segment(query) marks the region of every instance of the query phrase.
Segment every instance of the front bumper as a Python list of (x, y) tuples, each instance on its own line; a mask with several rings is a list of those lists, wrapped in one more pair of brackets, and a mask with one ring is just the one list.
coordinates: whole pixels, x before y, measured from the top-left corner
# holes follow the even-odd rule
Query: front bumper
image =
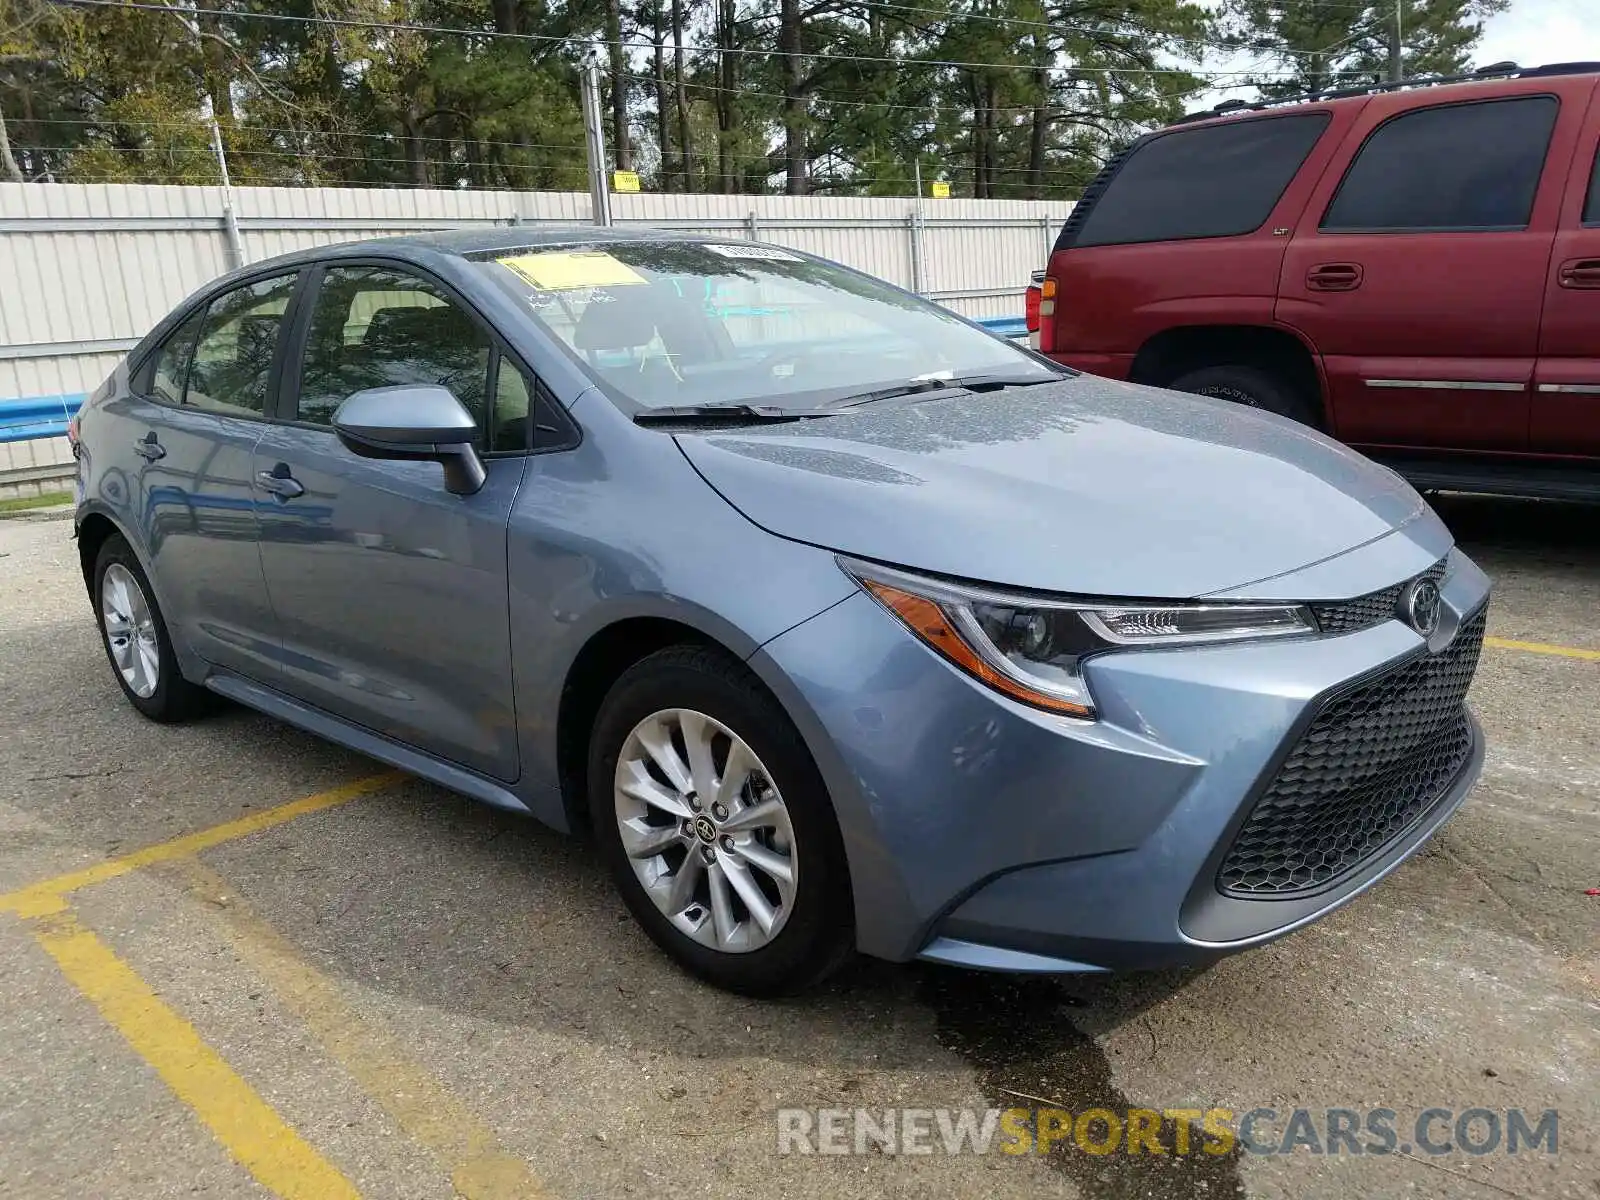
[(893, 960), (924, 958), (1001, 970), (1065, 971), (1167, 966), (1201, 961), (1264, 942), (1318, 918), (1373, 885), (1425, 842), (1464, 799), (1482, 767), (1482, 732), (1469, 719), (1470, 749), (1447, 785), (1411, 824), (1316, 894), (1262, 900), (1222, 894), (1216, 866), (1241, 821), (1313, 715), (1355, 680), (1376, 677), (1422, 655), (1445, 653), (1458, 628), (1486, 605), (1489, 581), (1464, 555), (1452, 550), (1443, 592), (1443, 622), (1430, 644), (1395, 619), (1350, 634), (1228, 646), (1114, 653), (1091, 660), (1086, 671), (1101, 714), (1095, 722), (1072, 721), (1014, 703), (962, 675), (911, 638), (895, 620), (864, 595), (850, 598), (769, 643), (752, 662), (776, 687), (806, 738), (830, 788), (850, 859), (860, 949)]

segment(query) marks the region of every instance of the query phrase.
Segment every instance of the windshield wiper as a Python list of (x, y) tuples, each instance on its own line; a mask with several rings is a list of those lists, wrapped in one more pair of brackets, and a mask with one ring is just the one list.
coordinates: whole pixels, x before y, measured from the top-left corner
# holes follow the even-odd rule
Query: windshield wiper
[(634, 414), (634, 423), (642, 425), (737, 425), (786, 422), (835, 415), (832, 411), (816, 409), (793, 409), (770, 405), (738, 404), (668, 406), (644, 409)]
[(830, 408), (850, 408), (883, 400), (930, 392), (951, 390), (992, 391), (1008, 387), (1023, 387), (1052, 382), (1067, 376), (1051, 376), (992, 374), (976, 374), (967, 376), (925, 377), (914, 379), (901, 384), (840, 397), (831, 404)]

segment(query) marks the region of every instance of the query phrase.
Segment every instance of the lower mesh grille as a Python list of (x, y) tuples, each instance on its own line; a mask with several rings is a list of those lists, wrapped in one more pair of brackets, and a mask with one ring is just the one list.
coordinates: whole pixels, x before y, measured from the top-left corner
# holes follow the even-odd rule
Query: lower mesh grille
[(1223, 893), (1250, 898), (1278, 898), (1311, 893), (1331, 887), (1418, 822), (1449, 787), (1471, 754), (1472, 738), (1464, 702), (1482, 646), (1486, 615), (1481, 612), (1462, 627), (1443, 653), (1418, 657), (1331, 700), (1313, 720), (1239, 830), (1219, 870), (1218, 885)]

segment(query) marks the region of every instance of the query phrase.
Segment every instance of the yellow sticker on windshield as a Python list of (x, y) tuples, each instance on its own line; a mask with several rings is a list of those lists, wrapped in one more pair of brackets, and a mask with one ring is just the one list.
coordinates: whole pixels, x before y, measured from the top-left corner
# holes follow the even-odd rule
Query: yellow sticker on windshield
[(512, 270), (533, 286), (542, 290), (554, 290), (646, 284), (647, 280), (610, 254), (602, 251), (562, 251), (519, 255), (500, 258), (496, 261)]

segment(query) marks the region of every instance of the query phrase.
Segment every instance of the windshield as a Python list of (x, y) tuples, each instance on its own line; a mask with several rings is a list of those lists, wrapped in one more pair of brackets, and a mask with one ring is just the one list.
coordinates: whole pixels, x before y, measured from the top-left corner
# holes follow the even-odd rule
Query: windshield
[(997, 374), (1028, 382), (1056, 377), (1061, 373), (1020, 349), (965, 324), (946, 310), (857, 272), (780, 248), (749, 243), (629, 242), (498, 251), (470, 256), (524, 299), (534, 316), (569, 348), (611, 392), (645, 408), (738, 404), (815, 405), (913, 381)]

